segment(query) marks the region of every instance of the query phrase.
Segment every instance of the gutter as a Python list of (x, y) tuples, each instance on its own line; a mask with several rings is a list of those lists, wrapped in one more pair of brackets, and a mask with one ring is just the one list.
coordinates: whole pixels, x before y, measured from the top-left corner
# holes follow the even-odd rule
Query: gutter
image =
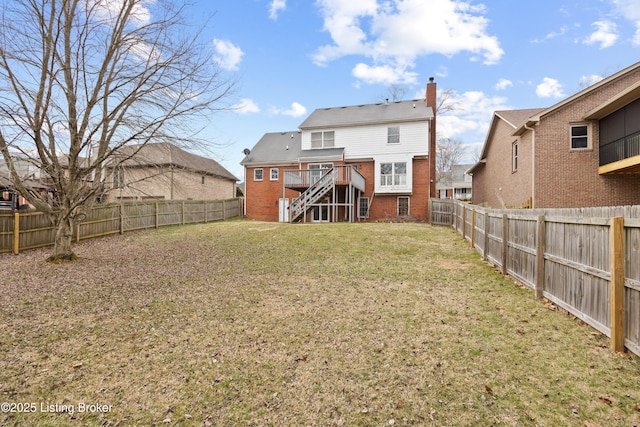
[(536, 199), (535, 194), (535, 149), (536, 137), (535, 128), (530, 127), (526, 121), (523, 127), (527, 130), (532, 132), (532, 170), (531, 174), (532, 184), (531, 191), (532, 189), (531, 196), (531, 208), (534, 209), (535, 207), (535, 203)]

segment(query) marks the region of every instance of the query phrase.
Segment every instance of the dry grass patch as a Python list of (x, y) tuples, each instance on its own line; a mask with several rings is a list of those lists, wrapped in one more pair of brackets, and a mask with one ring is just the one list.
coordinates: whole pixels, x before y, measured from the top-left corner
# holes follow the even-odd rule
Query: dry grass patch
[[(3, 401), (69, 405), (75, 413), (2, 413), (0, 423), (7, 425), (308, 425), (312, 426), (427, 425), (464, 425), (587, 426), (636, 425), (640, 423), (640, 362), (636, 356), (622, 357), (608, 352), (607, 339), (568, 315), (552, 310), (488, 266), (452, 230), (417, 224), (355, 224), (295, 225), (234, 221), (223, 223), (180, 227), (84, 242), (75, 248), (80, 261), (56, 266), (45, 261), (46, 251), (0, 256), (1, 303), (0, 386)], [(107, 413), (78, 412), (78, 402), (112, 406)]]

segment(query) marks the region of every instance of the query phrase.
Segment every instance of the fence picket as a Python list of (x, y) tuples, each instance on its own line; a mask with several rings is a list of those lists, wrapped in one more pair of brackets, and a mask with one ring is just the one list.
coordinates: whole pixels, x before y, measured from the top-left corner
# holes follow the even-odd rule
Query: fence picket
[[(452, 213), (448, 223), (441, 216), (434, 222), (432, 210), (432, 224), (451, 226), (466, 239), (466, 209), (472, 209), (478, 215), (484, 216), (484, 221), (475, 221), (473, 232), (484, 233), (484, 248), (477, 248), (486, 260), (532, 289), (537, 298), (545, 297), (611, 338), (611, 349), (621, 349), (621, 345), (640, 356), (640, 206), (564, 209), (541, 209), (505, 210), (489, 209), (456, 201), (434, 199), (431, 206), (440, 211), (447, 209)], [(615, 217), (623, 217), (621, 236), (612, 243), (611, 238), (612, 228), (617, 227)]]
[[(135, 202), (119, 204), (97, 205), (88, 209), (86, 219), (76, 225), (75, 240), (79, 240), (136, 230), (169, 225), (196, 223), (221, 220), (239, 216), (242, 212), (242, 199), (230, 199), (223, 201), (213, 201), (223, 207), (209, 218), (201, 212), (208, 212), (207, 208), (211, 201), (190, 201), (186, 203), (182, 201), (152, 202)], [(45, 246), (53, 245), (55, 232), (46, 215), (40, 212), (18, 213), (11, 212), (6, 214), (0, 213), (0, 252), (12, 252), (17, 254), (22, 250)]]

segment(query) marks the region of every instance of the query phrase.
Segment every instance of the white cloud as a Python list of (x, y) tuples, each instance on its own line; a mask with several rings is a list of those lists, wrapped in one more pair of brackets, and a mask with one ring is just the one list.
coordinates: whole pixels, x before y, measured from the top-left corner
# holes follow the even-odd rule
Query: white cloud
[(259, 107), (253, 100), (246, 98), (242, 98), (239, 103), (232, 106), (231, 108), (241, 114), (245, 114), (261, 112)]
[(444, 66), (441, 66), (435, 71), (435, 75), (439, 77), (444, 78), (448, 76), (448, 68)]
[(540, 43), (546, 40), (549, 40), (554, 38), (559, 37), (567, 33), (569, 29), (566, 25), (563, 25), (559, 30), (555, 32), (551, 32), (545, 35), (545, 36), (542, 40), (538, 39), (533, 40), (534, 43)]
[(586, 88), (604, 79), (604, 77), (599, 75), (586, 75), (581, 77), (580, 82), (580, 87)]
[(277, 20), (279, 12), (286, 9), (286, 0), (272, 0), (270, 5), (269, 18), (273, 20)]
[(406, 68), (400, 67), (395, 68), (388, 65), (378, 66), (370, 66), (359, 62), (352, 71), (352, 74), (357, 78), (369, 84), (374, 84), (379, 83), (388, 85), (395, 84), (414, 84), (417, 80), (417, 73), (407, 71)]
[(614, 4), (621, 15), (625, 18), (635, 23), (636, 29), (634, 36), (632, 39), (632, 43), (638, 47), (640, 44), (640, 5), (638, 0), (612, 0), (613, 4)]
[(543, 82), (536, 86), (536, 95), (542, 98), (560, 98), (565, 96), (562, 90), (562, 86), (558, 80), (548, 77), (544, 77)]
[(214, 47), (217, 54), (214, 59), (223, 69), (231, 71), (237, 70), (240, 62), (244, 53), (241, 49), (229, 41), (215, 38), (213, 41)]
[(308, 110), (304, 106), (297, 102), (293, 102), (288, 110), (282, 110), (276, 107), (270, 107), (270, 113), (276, 115), (283, 115), (290, 116), (296, 118), (300, 117), (306, 114)]
[(432, 0), (427, 3), (423, 0), (389, 0), (380, 4), (375, 0), (317, 0), (324, 20), (324, 30), (330, 34), (333, 43), (318, 48), (313, 56), (314, 62), (320, 66), (338, 58), (349, 55), (360, 55), (370, 58), (374, 65), (370, 66), (370, 71), (384, 66), (394, 69), (413, 69), (415, 60), (420, 55), (439, 54), (449, 56), (464, 52), (470, 53), (473, 60), (481, 57), (486, 65), (498, 62), (504, 53), (497, 38), (488, 34), (487, 29), (489, 21), (484, 17), (485, 10), (483, 6), (456, 0)]
[(616, 23), (609, 21), (596, 21), (591, 25), (596, 28), (596, 31), (583, 41), (586, 44), (599, 44), (601, 49), (607, 48), (613, 46), (618, 39), (617, 28)]
[(481, 91), (469, 91), (461, 94), (451, 93), (456, 109), (438, 116), (437, 131), (439, 137), (450, 138), (459, 138), (465, 134), (467, 140), (471, 138), (483, 140), (485, 137), (494, 111), (513, 109), (506, 103), (507, 99), (503, 97), (489, 97)]
[(509, 80), (501, 77), (495, 86), (496, 91), (497, 90), (504, 90), (513, 85), (512, 81)]
[[(121, 11), (125, 5), (125, 0), (95, 0), (95, 4), (96, 8), (92, 10), (96, 11), (101, 18), (110, 21), (113, 25), (119, 17)], [(142, 26), (150, 22), (151, 18), (151, 13), (147, 5), (151, 5), (155, 3), (155, 0), (142, 0), (133, 5), (130, 15), (129, 22), (137, 26)], [(87, 8), (91, 9), (91, 5), (87, 3)]]

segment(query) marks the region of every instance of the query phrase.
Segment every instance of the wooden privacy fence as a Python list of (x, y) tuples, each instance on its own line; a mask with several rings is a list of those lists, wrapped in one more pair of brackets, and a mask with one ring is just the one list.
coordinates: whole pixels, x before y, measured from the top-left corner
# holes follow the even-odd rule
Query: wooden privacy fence
[[(168, 226), (217, 221), (242, 216), (242, 199), (233, 199), (210, 201), (179, 201), (133, 202), (118, 204), (95, 205), (87, 210), (85, 218), (76, 225), (74, 236), (75, 241), (130, 231)], [(12, 252), (16, 254), (21, 250), (53, 245), (55, 237), (55, 230), (45, 214), (39, 212), (17, 213), (0, 213), (0, 252)]]
[(431, 224), (453, 226), (488, 261), (532, 290), (537, 298), (544, 297), (611, 338), (611, 350), (622, 351), (626, 347), (640, 356), (640, 206), (601, 208), (512, 210), (493, 210), (445, 199), (433, 199), (431, 203)]

